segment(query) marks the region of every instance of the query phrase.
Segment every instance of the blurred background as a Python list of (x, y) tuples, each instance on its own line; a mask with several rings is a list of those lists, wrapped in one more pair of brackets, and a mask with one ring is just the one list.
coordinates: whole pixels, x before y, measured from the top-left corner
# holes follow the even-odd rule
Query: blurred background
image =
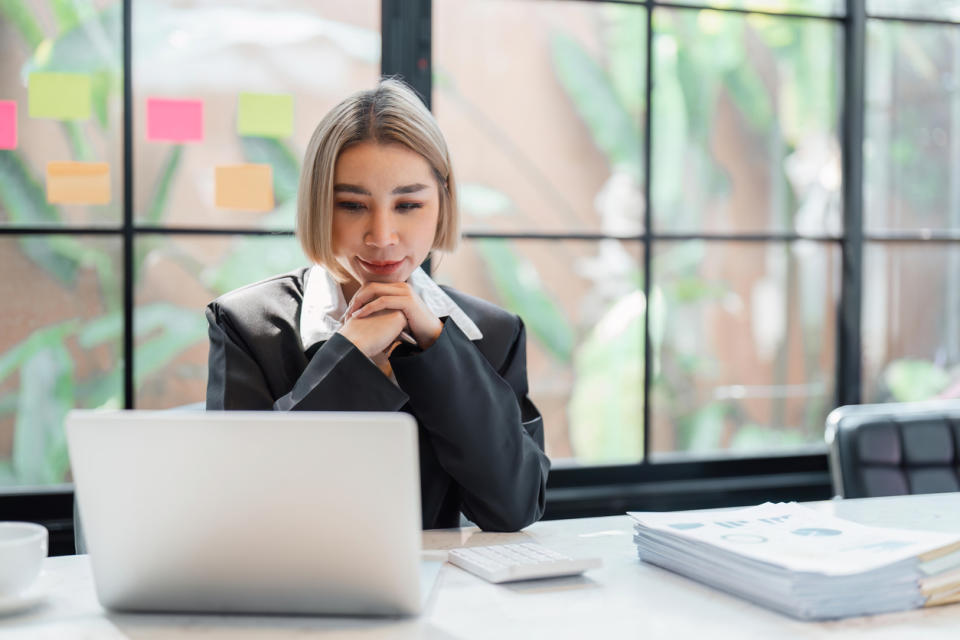
[[(400, 61), (426, 74), (415, 86), (425, 95), (449, 142), (459, 182), (465, 234), (459, 251), (432, 261), (434, 278), (518, 313), (527, 324), (530, 394), (545, 416), (547, 451), (559, 470), (761, 458), (774, 467), (808, 455), (825, 461), (824, 418), (840, 401), (881, 402), (960, 396), (960, 27), (960, 1), (729, 0), (725, 2), (606, 2), (559, 0), (438, 0), (408, 4), (430, 27), (418, 35), (424, 54)], [(226, 291), (306, 264), (292, 233), (298, 175), (306, 142), (323, 113), (352, 91), (371, 88), (384, 70), (385, 8), (405, 5), (371, 0), (168, 0), (0, 0), (0, 99), (18, 102), (18, 148), (0, 151), (0, 491), (70, 482), (62, 420), (70, 408), (169, 408), (204, 400), (208, 349), (203, 306)], [(88, 121), (59, 122), (28, 117), (27, 79), (38, 70), (83, 73), (91, 77), (93, 113)], [(108, 205), (49, 205), (43, 180), (47, 161), (109, 162), (112, 198)], [(272, 165), (275, 208), (267, 213), (214, 208), (214, 166), (247, 162)], [(203, 100), (205, 133), (202, 142), (179, 144), (146, 140), (147, 97)], [(237, 135), (237, 97), (242, 91), (294, 96), (294, 133), (279, 139)], [(849, 7), (867, 14), (860, 112), (846, 111)], [(859, 122), (857, 211), (845, 208), (844, 122)], [(124, 78), (124, 5), (129, 6), (130, 77)], [(841, 354), (856, 350), (856, 376), (841, 376)], [(842, 330), (844, 304), (860, 321)], [(132, 177), (129, 211), (124, 209), (125, 176)], [(124, 330), (132, 331), (133, 351), (124, 352)], [(131, 90), (130, 113), (125, 111), (124, 80)]]

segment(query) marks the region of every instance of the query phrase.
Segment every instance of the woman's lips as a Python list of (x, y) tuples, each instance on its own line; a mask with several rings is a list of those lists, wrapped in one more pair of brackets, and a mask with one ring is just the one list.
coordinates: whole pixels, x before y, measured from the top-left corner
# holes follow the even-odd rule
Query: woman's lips
[(402, 259), (397, 261), (368, 261), (358, 257), (357, 260), (363, 269), (370, 273), (378, 275), (390, 275), (400, 269), (404, 261)]

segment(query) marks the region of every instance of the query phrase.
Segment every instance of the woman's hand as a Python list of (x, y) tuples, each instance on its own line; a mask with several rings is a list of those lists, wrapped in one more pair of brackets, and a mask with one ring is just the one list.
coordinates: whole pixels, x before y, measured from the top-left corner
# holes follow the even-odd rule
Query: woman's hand
[[(349, 303), (346, 313), (347, 323), (362, 320), (376, 318), (385, 313), (400, 313), (405, 320), (405, 328), (409, 328), (421, 349), (425, 349), (432, 345), (443, 331), (443, 324), (426, 306), (406, 282), (396, 283), (381, 283), (373, 282), (362, 285)], [(399, 331), (391, 336), (394, 340), (399, 335)]]
[(399, 310), (386, 310), (380, 312), (369, 314), (363, 317), (355, 317), (345, 316), (345, 322), (338, 332), (349, 340), (362, 352), (377, 363), (378, 367), (383, 369), (382, 364), (396, 345), (400, 333), (405, 329), (407, 322), (405, 315)]

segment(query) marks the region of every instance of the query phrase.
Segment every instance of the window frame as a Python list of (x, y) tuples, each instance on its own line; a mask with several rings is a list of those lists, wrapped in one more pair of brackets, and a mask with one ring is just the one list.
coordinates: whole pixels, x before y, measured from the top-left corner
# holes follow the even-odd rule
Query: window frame
[[(917, 232), (865, 234), (863, 226), (863, 152), (864, 130), (865, 34), (867, 20), (960, 25), (957, 21), (866, 15), (865, 0), (846, 0), (846, 14), (817, 16), (655, 1), (575, 0), (579, 2), (620, 2), (646, 8), (646, 34), (644, 144), (644, 187), (646, 202), (651, 203), (652, 95), (654, 8), (697, 11), (707, 9), (728, 13), (759, 14), (783, 19), (826, 20), (843, 25), (842, 103), (841, 119), (843, 230), (840, 236), (802, 236), (791, 233), (732, 234), (692, 233), (674, 234), (653, 232), (653, 206), (645, 207), (645, 233), (622, 239), (640, 242), (644, 248), (644, 295), (650, 296), (653, 247), (658, 240), (698, 239), (708, 241), (780, 242), (804, 239), (839, 243), (841, 251), (841, 293), (838, 310), (835, 406), (860, 403), (862, 390), (861, 317), (864, 242), (934, 242), (960, 244), (960, 233), (928, 234)], [(824, 500), (832, 494), (826, 445), (779, 455), (743, 457), (728, 456), (670, 462), (651, 462), (648, 453), (651, 347), (649, 320), (644, 318), (644, 460), (631, 465), (555, 468), (548, 479), (546, 518), (606, 515), (641, 509), (665, 510), (749, 504), (765, 500)], [(133, 83), (123, 82), (123, 219), (120, 227), (0, 227), (0, 236), (59, 234), (104, 234), (123, 238), (124, 370), (124, 405), (134, 409), (134, 249), (136, 240), (143, 235), (194, 236), (229, 235), (292, 236), (294, 232), (239, 228), (169, 228), (138, 224), (133, 216)], [(402, 75), (430, 106), (432, 89), (431, 76), (432, 0), (381, 0), (381, 73)], [(41, 487), (11, 487), (0, 491), (0, 507), (6, 517), (44, 522), (57, 535), (53, 553), (68, 553), (72, 547), (72, 484)], [(464, 238), (599, 239), (613, 237), (595, 233), (466, 233)], [(132, 79), (132, 0), (123, 0), (123, 78)]]

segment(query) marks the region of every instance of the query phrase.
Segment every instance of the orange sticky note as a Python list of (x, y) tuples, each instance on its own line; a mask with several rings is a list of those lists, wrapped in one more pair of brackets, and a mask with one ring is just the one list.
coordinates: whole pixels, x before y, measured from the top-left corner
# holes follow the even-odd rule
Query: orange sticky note
[(274, 207), (274, 198), (272, 180), (272, 166), (267, 164), (240, 164), (215, 167), (215, 206), (219, 208), (249, 211), (271, 211)]
[(107, 204), (111, 201), (109, 163), (65, 162), (49, 162), (46, 169), (47, 191), (47, 199), (49, 203), (72, 204)]

